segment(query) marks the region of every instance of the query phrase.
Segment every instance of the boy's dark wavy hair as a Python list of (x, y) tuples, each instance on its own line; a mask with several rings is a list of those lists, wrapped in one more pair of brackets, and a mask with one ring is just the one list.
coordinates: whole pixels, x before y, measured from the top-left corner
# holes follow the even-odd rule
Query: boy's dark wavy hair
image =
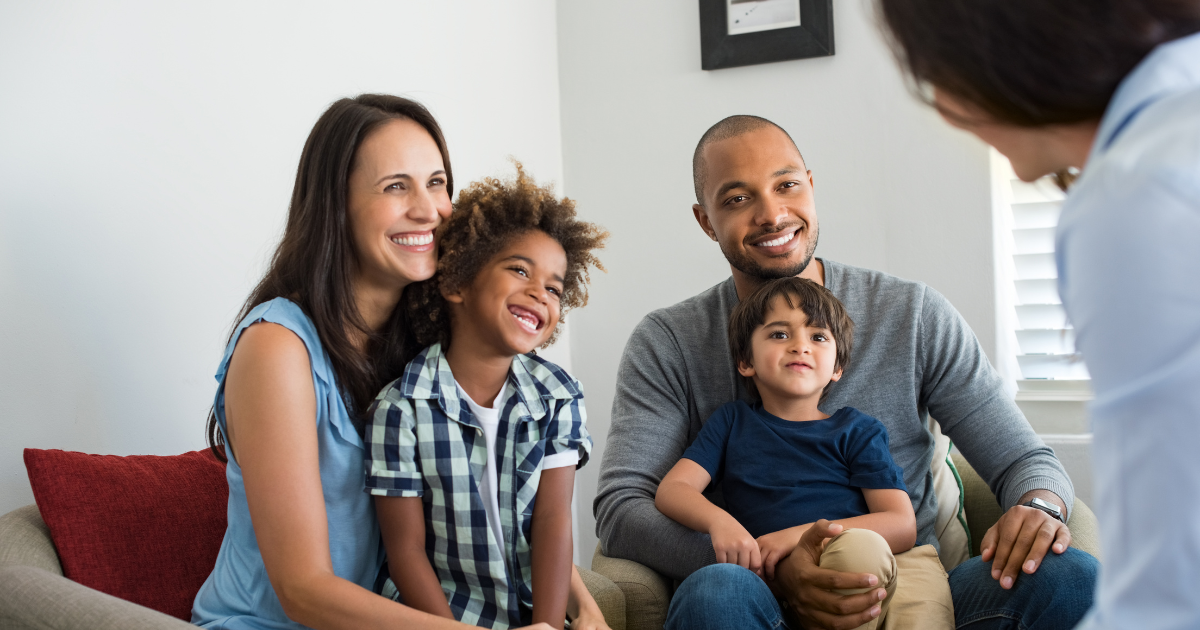
[[(766, 323), (767, 314), (776, 298), (782, 298), (789, 308), (798, 309), (806, 315), (810, 326), (826, 328), (836, 343), (835, 370), (845, 370), (849, 364), (853, 342), (853, 322), (840, 301), (826, 288), (810, 280), (796, 277), (788, 277), (768, 281), (736, 306), (731, 314), (728, 330), (730, 350), (736, 365), (753, 363), (752, 337), (755, 330)], [(752, 377), (742, 377), (747, 390), (756, 398), (761, 397)], [(824, 401), (829, 389), (827, 384), (819, 400)]]
[[(561, 245), (566, 253), (567, 265), (560, 305), (560, 326), (569, 309), (586, 305), (588, 298), (589, 266), (604, 271), (603, 265), (592, 251), (602, 248), (609, 234), (597, 225), (578, 220), (573, 200), (557, 197), (551, 186), (539, 186), (528, 176), (520, 163), (516, 162), (516, 177), (512, 180), (488, 178), (472, 184), (461, 192), (451, 217), (438, 228), (439, 257), (436, 275), (429, 280), (409, 286), (404, 298), (412, 333), (420, 347), (440, 342), (447, 347), (451, 341), (449, 309), (441, 291), (451, 292), (470, 285), (486, 264), (515, 238), (534, 230), (542, 231)], [(555, 342), (560, 329), (556, 328), (545, 345)]]

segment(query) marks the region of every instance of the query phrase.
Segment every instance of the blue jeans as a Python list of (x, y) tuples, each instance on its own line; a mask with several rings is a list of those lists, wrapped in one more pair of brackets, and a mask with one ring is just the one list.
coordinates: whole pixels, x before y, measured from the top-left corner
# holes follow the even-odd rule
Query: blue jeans
[(1091, 607), (1100, 563), (1088, 553), (1069, 547), (1062, 555), (1048, 553), (1041, 566), (1034, 575), (1019, 574), (1014, 589), (1002, 590), (990, 576), (991, 565), (973, 557), (954, 569), (949, 578), (955, 609), (956, 625), (958, 629), (983, 630), (1048, 630), (1073, 628)]
[(672, 598), (664, 630), (776, 630), (786, 627), (780, 606), (764, 581), (748, 569), (732, 564), (713, 564), (696, 571), (683, 581)]
[[(1031, 575), (1020, 574), (1013, 589), (1005, 591), (990, 575), (990, 565), (977, 558), (969, 559), (951, 572), (949, 579), (955, 607), (956, 627), (961, 630), (1068, 630), (1076, 625), (1091, 606), (1099, 565), (1094, 556), (1070, 547), (1063, 555), (1049, 553), (1036, 573)], [(671, 602), (665, 629), (670, 630), (777, 630), (786, 627), (780, 606), (763, 581), (749, 570), (731, 564), (714, 564), (695, 572), (680, 585)]]

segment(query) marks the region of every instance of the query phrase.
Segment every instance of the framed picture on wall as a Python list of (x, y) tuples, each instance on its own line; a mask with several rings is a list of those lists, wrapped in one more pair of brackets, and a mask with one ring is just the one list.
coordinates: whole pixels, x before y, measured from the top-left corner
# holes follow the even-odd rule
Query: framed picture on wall
[(710, 70), (813, 57), (830, 56), (834, 54), (832, 0), (700, 0), (700, 13), (702, 64), (703, 70)]

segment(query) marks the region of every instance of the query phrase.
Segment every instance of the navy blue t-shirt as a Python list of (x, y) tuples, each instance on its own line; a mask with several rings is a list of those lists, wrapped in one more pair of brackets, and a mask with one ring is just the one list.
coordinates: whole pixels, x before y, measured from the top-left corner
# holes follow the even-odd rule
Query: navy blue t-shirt
[(901, 468), (895, 464), (890, 454), (886, 429), (880, 421), (851, 407), (842, 408), (825, 420), (789, 421), (770, 414), (759, 405), (752, 407), (742, 400), (726, 404), (713, 413), (682, 457), (695, 461), (711, 475), (713, 485), (721, 484), (728, 512), (755, 537), (822, 519), (836, 520), (870, 513), (861, 489), (906, 489)]

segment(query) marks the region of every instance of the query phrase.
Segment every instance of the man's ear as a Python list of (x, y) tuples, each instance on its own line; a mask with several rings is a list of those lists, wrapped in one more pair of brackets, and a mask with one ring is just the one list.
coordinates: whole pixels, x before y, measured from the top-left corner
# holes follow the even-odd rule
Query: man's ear
[(696, 219), (702, 229), (710, 239), (716, 242), (717, 238), (705, 210), (703, 206), (699, 204), (693, 204), (692, 209)]
[(439, 291), (444, 299), (448, 302), (452, 303), (461, 304), (465, 301), (461, 289), (449, 290), (444, 286), (440, 286)]
[(747, 363), (742, 361), (738, 361), (737, 369), (740, 375), (747, 378), (750, 378), (756, 375), (756, 372), (752, 364)]

